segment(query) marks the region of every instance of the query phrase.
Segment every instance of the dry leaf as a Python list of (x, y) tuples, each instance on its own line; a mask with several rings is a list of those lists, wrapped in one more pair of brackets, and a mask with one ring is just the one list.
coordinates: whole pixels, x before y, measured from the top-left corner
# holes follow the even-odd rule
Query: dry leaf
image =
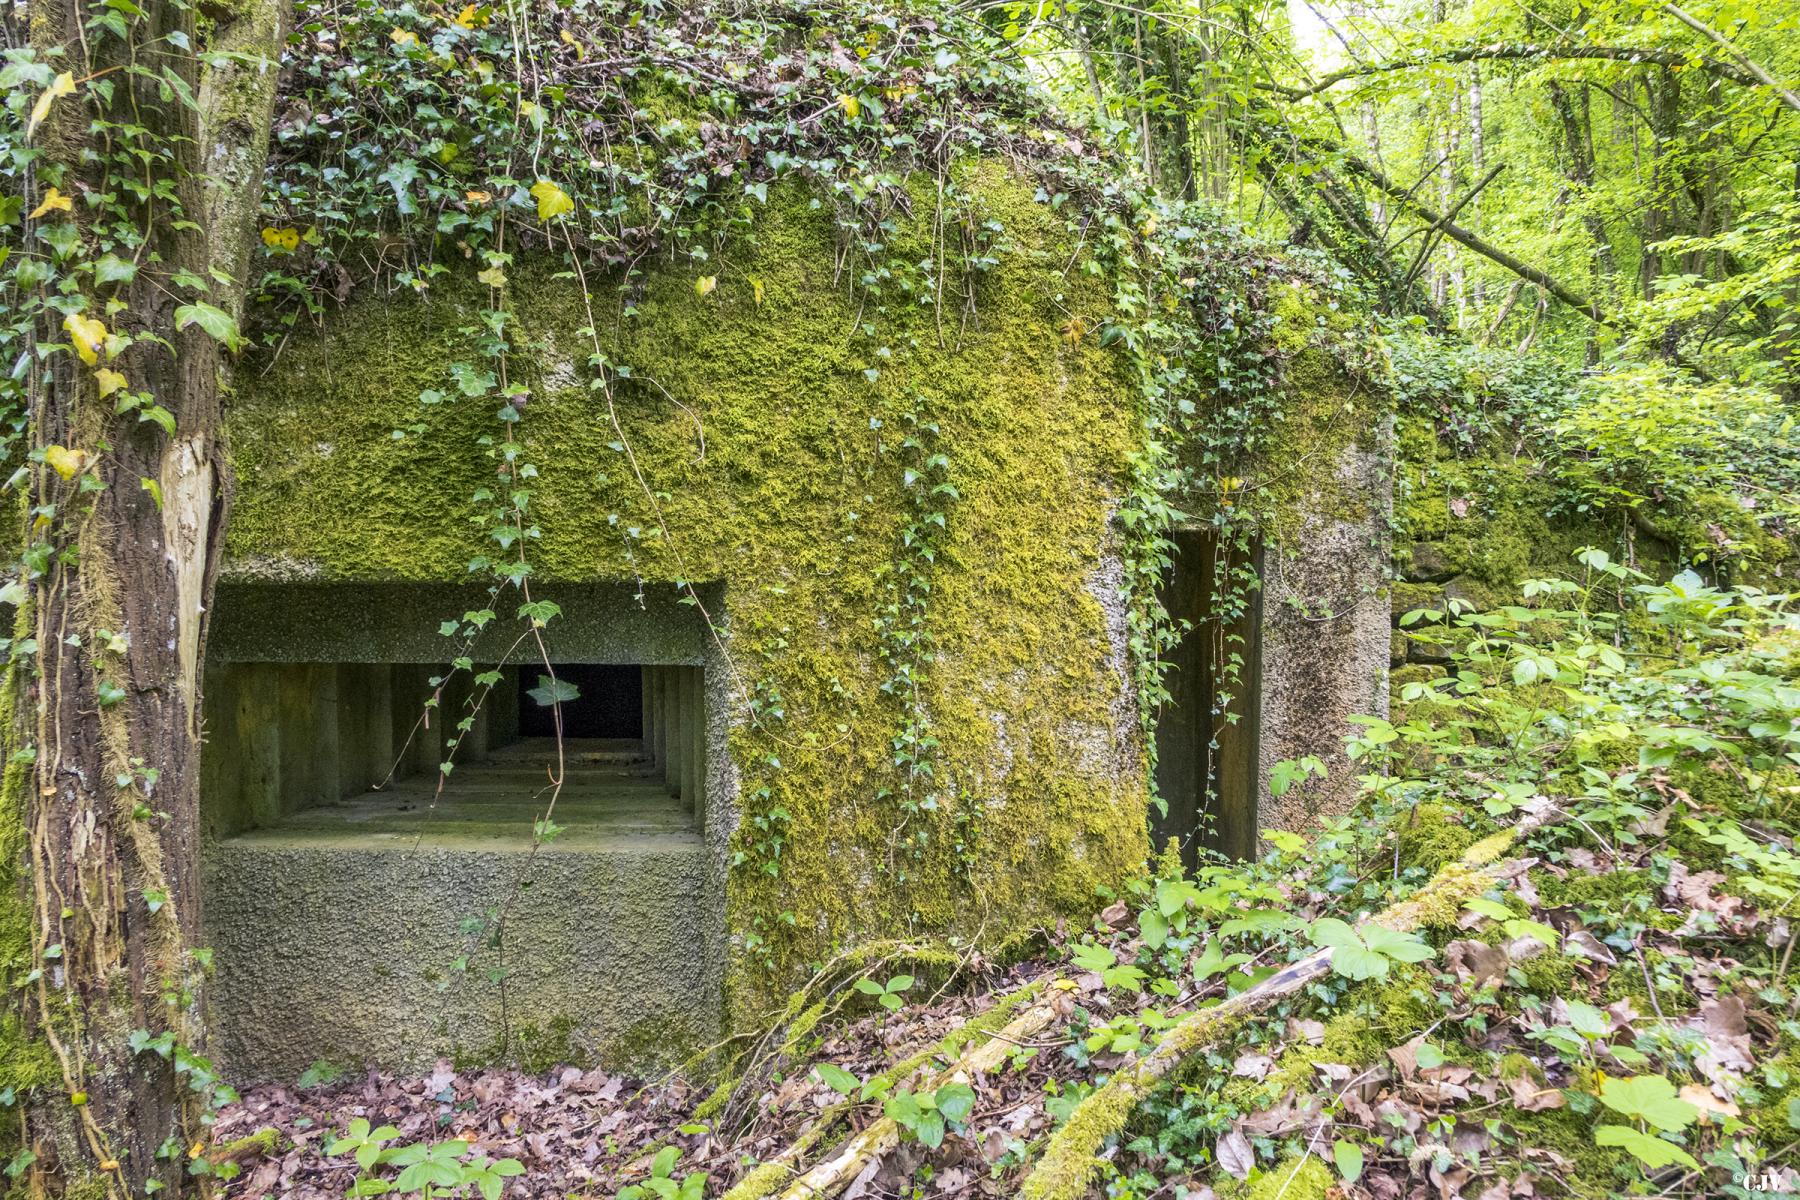
[(1238, 1181), (1246, 1181), (1255, 1165), (1254, 1153), (1248, 1141), (1242, 1133), (1234, 1129), (1220, 1138), (1216, 1148), (1216, 1157), (1220, 1167)]

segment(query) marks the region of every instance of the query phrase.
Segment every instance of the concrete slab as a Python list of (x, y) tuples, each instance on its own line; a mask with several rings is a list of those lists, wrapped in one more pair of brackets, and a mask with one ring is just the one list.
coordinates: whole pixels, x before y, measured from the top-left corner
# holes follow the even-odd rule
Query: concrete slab
[(648, 1068), (715, 1039), (719, 1027), (722, 900), (710, 877), (708, 850), (684, 804), (670, 797), (641, 752), (593, 745), (570, 747), (567, 780), (552, 817), (564, 832), (533, 850), (531, 832), (547, 801), (544, 749), (524, 742), (457, 771), (441, 797), (431, 776), (293, 814), (276, 824), (209, 845), (205, 871), (207, 935), (220, 967), (211, 998), (217, 1056), (232, 1079), (294, 1079), (318, 1058), (349, 1068), (422, 1069), (443, 1055), (467, 1064), (514, 1063), (538, 1069), (562, 1061)]

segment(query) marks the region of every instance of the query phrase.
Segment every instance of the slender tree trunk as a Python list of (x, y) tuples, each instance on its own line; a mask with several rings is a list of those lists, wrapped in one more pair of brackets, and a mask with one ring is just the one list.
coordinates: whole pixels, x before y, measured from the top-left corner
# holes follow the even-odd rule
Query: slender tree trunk
[[(221, 321), (238, 306), (273, 97), (274, 69), (222, 91), (203, 87), (199, 56), (169, 49), (200, 45), (195, 8), (168, 0), (148, 0), (119, 37), (90, 23), (106, 6), (79, 0), (38, 0), (30, 15), (39, 53), (61, 46), (75, 88), (56, 97), (34, 139), (41, 153), (27, 208), (62, 195), (119, 195), (119, 209), (48, 209), (41, 221), (71, 223), (79, 242), (40, 295), (60, 298), (39, 317), (28, 387), (33, 460), (27, 485), (32, 513), (22, 533), (28, 591), (21, 618), (36, 644), (36, 659), (14, 664), (12, 752), (32, 769), (8, 773), (9, 810), (22, 816), (33, 973), (17, 995), (25, 1028), (47, 1048), (55, 1082), (26, 1097), (33, 1188), (49, 1192), (102, 1190), (108, 1196), (140, 1195), (154, 1178), (167, 1196), (182, 1192), (192, 1145), (205, 1139), (198, 1111), (204, 1084), (198, 847), (200, 664), (218, 552), (224, 480), (219, 458)], [(212, 24), (213, 45), (273, 57), (279, 46), (274, 7), (252, 3)], [(100, 258), (102, 221), (137, 231), (106, 272), (75, 269)], [(209, 193), (205, 171), (231, 165), (234, 199)], [(126, 170), (164, 185), (145, 200), (119, 183)], [(234, 283), (220, 283), (213, 267), (237, 270)], [(203, 119), (201, 95), (211, 91), (212, 119)]]
[[(1590, 244), (1588, 249), (1590, 280), (1601, 303), (1610, 308), (1613, 300), (1613, 283), (1617, 273), (1616, 259), (1609, 232), (1602, 217), (1591, 208), (1594, 173), (1591, 134), (1585, 100), (1578, 108), (1566, 90), (1558, 83), (1549, 84), (1550, 95), (1563, 135), (1565, 157), (1565, 175), (1571, 185)], [(1596, 340), (1590, 336), (1587, 353), (1590, 364), (1596, 360), (1598, 351)]]
[[(1472, 65), (1468, 93), (1468, 130), (1471, 176), (1477, 179), (1485, 178), (1485, 123), (1481, 74), (1479, 65)], [(1470, 298), (1477, 320), (1481, 320), (1486, 304), (1485, 283), (1478, 275), (1470, 284)], [(1472, 232), (1480, 234), (1483, 224), (1481, 217), (1481, 198), (1477, 196), (1469, 210), (1468, 224)]]

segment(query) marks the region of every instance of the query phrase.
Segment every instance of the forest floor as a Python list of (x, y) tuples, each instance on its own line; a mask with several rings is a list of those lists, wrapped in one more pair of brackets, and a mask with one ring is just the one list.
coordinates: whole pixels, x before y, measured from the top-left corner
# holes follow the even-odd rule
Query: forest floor
[[(1261, 861), (1152, 869), (1087, 923), (1043, 931), (1036, 959), (1004, 966), (972, 961), (946, 979), (896, 953), (815, 979), (812, 992), (709, 1092), (680, 1078), (646, 1082), (579, 1068), (359, 1076), (321, 1085), (257, 1087), (222, 1115), (216, 1134), (231, 1196), (338, 1197), (416, 1185), (431, 1147), (464, 1165), (455, 1187), (488, 1196), (748, 1197), (779, 1193), (794, 1171), (753, 1172), (798, 1144), (800, 1172), (842, 1157), (848, 1166), (812, 1195), (1187, 1198), (1191, 1200), (1483, 1200), (1630, 1195), (1759, 1199), (1800, 1194), (1800, 829), (1800, 630), (1771, 604), (1692, 584), (1671, 618), (1668, 588), (1645, 589), (1659, 649), (1626, 663), (1578, 609), (1514, 611), (1509, 638), (1490, 624), (1457, 641), (1450, 672), (1401, 696), (1391, 720), (1368, 720), (1350, 750), (1369, 775), (1359, 811), (1308, 839), (1273, 832)], [(1180, 1062), (1167, 1078), (1120, 1104), (1117, 1085), (1162, 1055)], [(1247, 1011), (1201, 1036), (1189, 1036), (1219, 1004)], [(1020, 1037), (1007, 1022), (1028, 1011), (1043, 1017)], [(1284, 986), (1329, 948), (1321, 972)], [(885, 1127), (896, 1135), (870, 1152), (861, 1144)], [(1073, 1149), (1074, 1175), (1046, 1165)]]

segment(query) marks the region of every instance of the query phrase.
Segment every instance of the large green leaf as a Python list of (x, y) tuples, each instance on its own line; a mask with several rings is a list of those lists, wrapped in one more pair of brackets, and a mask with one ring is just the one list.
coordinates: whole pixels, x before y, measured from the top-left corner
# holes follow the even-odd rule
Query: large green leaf
[(1595, 1141), (1600, 1146), (1623, 1148), (1650, 1169), (1655, 1170), (1674, 1164), (1680, 1164), (1690, 1169), (1698, 1169), (1700, 1164), (1684, 1150), (1661, 1139), (1632, 1127), (1615, 1125), (1603, 1125), (1595, 1129)]
[(1601, 1085), (1600, 1098), (1606, 1106), (1625, 1115), (1640, 1118), (1664, 1130), (1673, 1131), (1682, 1129), (1698, 1120), (1699, 1112), (1697, 1107), (1679, 1098), (1674, 1085), (1664, 1076), (1636, 1076), (1621, 1079), (1608, 1077)]

